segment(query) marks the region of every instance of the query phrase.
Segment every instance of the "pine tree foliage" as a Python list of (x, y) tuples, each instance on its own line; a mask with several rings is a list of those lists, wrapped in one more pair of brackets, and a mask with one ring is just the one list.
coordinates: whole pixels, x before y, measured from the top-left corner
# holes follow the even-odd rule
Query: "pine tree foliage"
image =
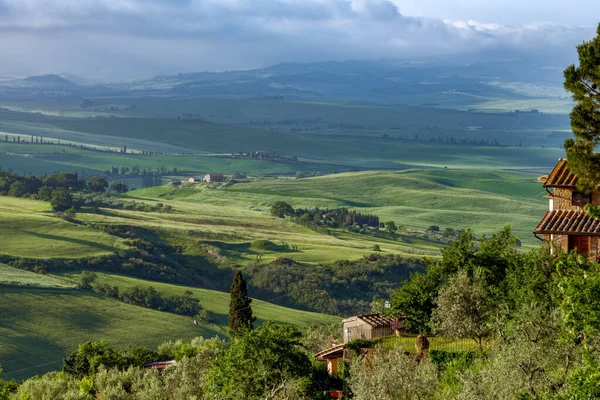
[(234, 276), (230, 292), (230, 307), (228, 325), (232, 332), (236, 333), (244, 329), (252, 329), (255, 318), (253, 316), (252, 310), (250, 305), (252, 300), (247, 293), (247, 284), (240, 270)]
[(564, 71), (565, 81), (564, 86), (567, 91), (571, 92), (576, 103), (570, 115), (571, 119), (571, 125), (575, 139), (570, 138), (566, 140), (564, 146), (567, 154), (569, 168), (578, 178), (578, 188), (586, 192), (590, 192), (598, 187), (600, 180), (600, 154), (596, 150), (596, 145), (600, 144), (600, 26), (599, 24), (596, 37), (589, 41), (583, 43), (577, 47), (579, 61), (579, 65), (572, 64)]

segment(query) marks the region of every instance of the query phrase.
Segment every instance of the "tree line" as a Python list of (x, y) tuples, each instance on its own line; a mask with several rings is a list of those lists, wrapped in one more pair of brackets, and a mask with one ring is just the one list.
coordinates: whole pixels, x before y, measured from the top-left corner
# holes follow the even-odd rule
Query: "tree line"
[(80, 288), (92, 290), (95, 292), (104, 296), (114, 298), (128, 304), (136, 305), (160, 311), (168, 312), (193, 317), (198, 315), (202, 309), (199, 300), (193, 297), (193, 292), (187, 291), (182, 295), (166, 295), (159, 293), (153, 286), (148, 287), (134, 286), (130, 288), (122, 289), (116, 286), (112, 286), (108, 284), (103, 284), (97, 281), (97, 276), (94, 272), (82, 271), (78, 284)]
[(364, 214), (354, 210), (350, 210), (346, 208), (331, 209), (320, 209), (317, 207), (313, 209), (305, 209), (299, 208), (295, 210), (291, 205), (282, 201), (278, 201), (273, 204), (270, 209), (271, 215), (281, 218), (288, 216), (295, 222), (305, 225), (326, 225), (334, 228), (342, 226), (351, 226), (355, 225), (379, 228), (384, 226), (380, 221), (378, 215), (368, 214)]
[[(38, 200), (49, 201), (54, 211), (65, 211), (76, 206), (73, 194), (85, 190), (96, 193), (104, 193), (109, 187), (108, 181), (104, 178), (99, 176), (91, 176), (87, 180), (79, 178), (76, 173), (64, 173), (36, 176), (28, 176), (24, 177), (5, 170), (0, 170), (0, 195), (5, 196), (21, 197), (30, 198)], [(109, 186), (111, 190), (117, 193), (123, 193), (127, 191), (128, 187), (122, 183), (116, 182)]]

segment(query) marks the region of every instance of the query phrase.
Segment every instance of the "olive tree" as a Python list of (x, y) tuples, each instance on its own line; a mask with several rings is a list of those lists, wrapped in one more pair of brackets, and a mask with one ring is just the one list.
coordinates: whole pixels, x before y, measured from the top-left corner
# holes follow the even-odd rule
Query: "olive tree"
[(354, 362), (350, 369), (349, 387), (352, 391), (355, 400), (419, 400), (431, 398), (436, 388), (437, 374), (437, 369), (432, 363), (426, 362), (420, 363), (409, 357), (401, 350), (384, 351), (380, 349), (371, 357), (365, 357)]
[(481, 350), (483, 339), (490, 334), (489, 318), (491, 309), (491, 299), (478, 272), (472, 280), (465, 271), (460, 271), (438, 290), (437, 307), (433, 310), (432, 317), (433, 326), (436, 331), (444, 335), (455, 338), (472, 338)]

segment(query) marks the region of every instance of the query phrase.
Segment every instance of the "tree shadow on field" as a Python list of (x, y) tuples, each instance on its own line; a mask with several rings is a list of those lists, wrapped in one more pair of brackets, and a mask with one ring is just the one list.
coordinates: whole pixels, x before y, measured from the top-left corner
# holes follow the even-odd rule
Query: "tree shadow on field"
[(116, 250), (111, 246), (87, 240), (67, 237), (54, 235), (22, 230), (18, 230), (21, 232), (37, 237), (52, 240), (60, 241), (65, 242), (91, 247), (109, 252), (113, 252)]

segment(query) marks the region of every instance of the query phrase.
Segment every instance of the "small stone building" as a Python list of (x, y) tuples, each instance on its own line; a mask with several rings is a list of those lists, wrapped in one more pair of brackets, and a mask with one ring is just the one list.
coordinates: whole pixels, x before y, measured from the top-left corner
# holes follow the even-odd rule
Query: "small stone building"
[(190, 177), (188, 180), (189, 183), (195, 183), (202, 182), (202, 178), (198, 177)]
[(207, 183), (216, 182), (224, 182), (225, 180), (224, 175), (222, 174), (206, 174), (203, 179), (204, 182), (209, 182)]
[(551, 246), (551, 250), (560, 249), (565, 252), (575, 250), (580, 254), (588, 255), (590, 259), (597, 260), (600, 256), (600, 220), (594, 218), (586, 213), (583, 208), (586, 204), (591, 203), (595, 206), (600, 205), (600, 190), (589, 194), (578, 191), (576, 186), (577, 178), (568, 168), (567, 160), (561, 158), (548, 176), (539, 177), (538, 181), (542, 182), (548, 194), (549, 209), (533, 233), (547, 245)]
[(394, 330), (392, 326), (395, 321), (391, 318), (385, 317), (379, 314), (368, 314), (351, 317), (343, 320), (344, 344), (356, 339), (364, 339), (368, 340), (383, 337), (394, 336)]

